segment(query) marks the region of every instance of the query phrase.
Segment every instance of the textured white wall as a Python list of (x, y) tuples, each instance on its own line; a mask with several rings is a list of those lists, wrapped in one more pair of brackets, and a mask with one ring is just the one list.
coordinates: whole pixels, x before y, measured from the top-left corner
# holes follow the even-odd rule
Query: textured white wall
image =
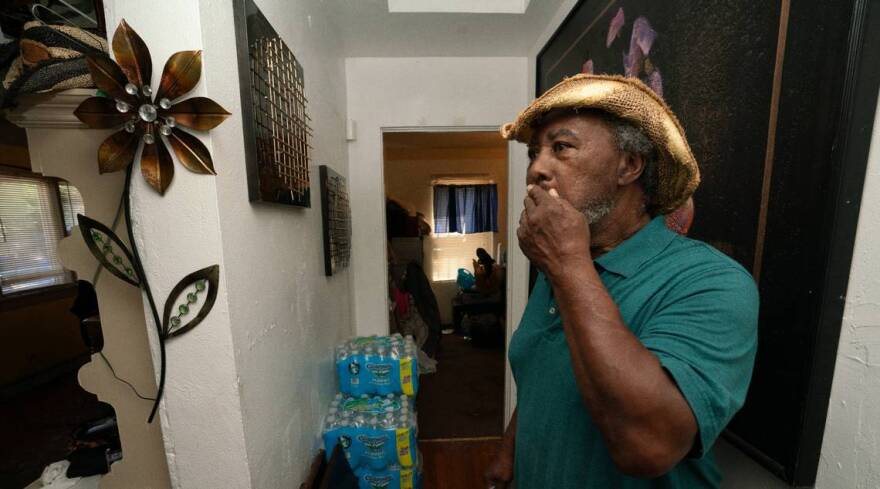
[[(306, 209), (248, 202), (232, 13), (226, 1), (202, 0), (200, 7), (206, 66), (205, 78), (210, 94), (234, 115), (211, 134), (215, 157), (223, 158), (216, 179), (217, 201), (231, 331), (252, 488), (298, 487), (318, 447), (319, 421), (337, 386), (331, 361), (333, 346), (351, 334), (348, 271), (327, 278), (324, 274), (318, 165), (327, 164), (344, 176), (348, 170), (345, 131), (346, 101), (344, 67), (337, 27), (333, 25), (326, 4), (316, 0), (290, 2), (282, 0), (256, 0), (257, 4), (300, 61), (305, 71), (305, 93), (314, 131), (311, 174), (312, 208)], [(242, 487), (229, 484), (191, 487)]]
[(312, 209), (249, 203), (247, 193), (232, 3), (203, 0), (155, 3), (118, 0), (108, 3), (110, 26), (124, 16), (149, 44), (154, 60), (154, 84), (168, 55), (177, 50), (203, 48), (203, 80), (193, 93), (212, 97), (234, 115), (203, 139), (212, 151), (218, 177), (193, 175), (177, 165), (174, 181), (163, 199), (157, 195), (137, 176), (133, 194), (139, 240), (146, 251), (144, 261), (160, 307), (171, 287), (186, 273), (216, 262), (221, 266), (220, 292), (214, 310), (200, 327), (168, 344), (169, 377), (162, 415), (172, 485), (185, 488), (218, 487), (254, 488), (295, 487), (302, 481), (318, 445), (319, 419), (336, 386), (331, 361), (333, 345), (351, 333), (348, 273), (343, 272), (332, 278), (324, 278), (317, 164), (328, 164), (341, 174), (347, 174), (347, 147), (344, 140), (345, 80), (341, 49), (323, 4), (318, 0), (292, 3), (274, 0), (256, 2), (304, 66), (307, 95), (314, 132), (312, 159)]
[[(381, 128), (402, 127), (456, 126), (498, 126), (510, 121), (527, 103), (525, 88), (527, 60), (523, 58), (347, 58), (346, 70), (349, 117), (357, 122), (357, 140), (349, 143), (350, 171), (353, 213), (353, 283), (355, 328), (358, 334), (388, 334), (386, 253)], [(525, 182), (514, 178), (518, 176), (511, 171), (510, 182)], [(516, 199), (511, 192), (510, 202)]]
[[(186, 274), (212, 264), (220, 264), (221, 270), (218, 296), (213, 310), (203, 323), (187, 334), (168, 342), (166, 391), (161, 413), (167, 459), (173, 487), (249, 487), (250, 479), (244, 436), (240, 391), (233, 348), (232, 326), (229, 307), (229, 273), (222, 253), (218, 203), (219, 178), (193, 174), (176, 163), (174, 180), (163, 198), (148, 187), (137, 171), (133, 177), (132, 193), (135, 234), (151, 286), (160, 311), (171, 288)], [(232, 101), (214, 93), (229, 81), (212, 74), (223, 60), (219, 51), (203, 40), (203, 30), (211, 32), (211, 25), (200, 23), (199, 1), (195, 0), (156, 3), (133, 0), (117, 0), (105, 3), (111, 30), (124, 18), (140, 34), (150, 49), (153, 60), (153, 86), (157, 86), (165, 61), (174, 51), (204, 48), (205, 74), (191, 95), (209, 95), (228, 108)], [(212, 134), (201, 138), (212, 151), (216, 169), (221, 175), (240, 163), (217, 150), (212, 143), (223, 137)], [(147, 327), (155, 345), (152, 322), (148, 316)], [(154, 364), (158, 364), (154, 347)]]
[(880, 235), (880, 150), (880, 120), (875, 116), (872, 140), (855, 244), (839, 346), (816, 487), (823, 489), (871, 489), (880, 487), (880, 247), (877, 242)]

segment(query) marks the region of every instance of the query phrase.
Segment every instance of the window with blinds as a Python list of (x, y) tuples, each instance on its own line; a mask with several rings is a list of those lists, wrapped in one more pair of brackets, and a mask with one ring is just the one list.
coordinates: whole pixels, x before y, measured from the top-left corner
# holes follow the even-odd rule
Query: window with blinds
[(464, 268), (473, 272), (473, 261), (476, 257), (476, 249), (481, 247), (487, 250), (494, 250), (494, 233), (490, 232), (469, 234), (447, 233), (431, 234), (432, 246), (432, 281), (440, 281), (457, 280), (458, 268)]
[[(66, 283), (72, 280), (72, 274), (63, 268), (58, 257), (58, 242), (75, 223), (75, 212), (83, 212), (80, 193), (65, 183), (67, 197), (60, 198), (59, 187), (55, 181), (36, 177), (0, 175), (0, 294), (5, 295), (17, 292)], [(67, 218), (65, 212), (70, 214), (70, 228), (66, 227)]]

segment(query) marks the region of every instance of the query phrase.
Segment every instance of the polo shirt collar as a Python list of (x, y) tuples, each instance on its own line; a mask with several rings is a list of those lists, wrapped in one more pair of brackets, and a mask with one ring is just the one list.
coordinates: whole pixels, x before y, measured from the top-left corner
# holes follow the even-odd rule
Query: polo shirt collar
[(656, 217), (635, 234), (610, 251), (593, 260), (603, 269), (626, 278), (635, 274), (642, 265), (665, 249), (676, 235), (673, 231), (669, 230), (665, 224), (664, 216), (660, 215)]

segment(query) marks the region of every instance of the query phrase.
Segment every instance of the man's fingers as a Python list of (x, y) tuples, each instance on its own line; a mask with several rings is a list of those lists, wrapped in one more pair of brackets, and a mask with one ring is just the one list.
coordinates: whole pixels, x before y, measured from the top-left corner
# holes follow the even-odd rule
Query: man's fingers
[(558, 191), (554, 188), (553, 188), (549, 190), (548, 194), (553, 197), (555, 198), (559, 198), (560, 197)]
[(523, 201), (524, 205), (524, 212), (527, 214), (533, 212), (536, 207), (536, 202), (528, 195), (527, 194)]
[(528, 191), (528, 196), (536, 203), (534, 204), (540, 205), (545, 202), (549, 199), (551, 199), (550, 194), (539, 185), (533, 185)]

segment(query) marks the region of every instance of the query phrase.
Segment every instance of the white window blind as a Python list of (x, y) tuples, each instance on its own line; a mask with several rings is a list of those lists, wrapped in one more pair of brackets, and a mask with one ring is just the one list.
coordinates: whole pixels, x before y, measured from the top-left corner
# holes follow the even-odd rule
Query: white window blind
[(77, 224), (76, 214), (85, 214), (84, 203), (81, 195), (77, 188), (64, 181), (58, 181), (58, 190), (60, 197), (65, 230), (65, 235), (70, 235), (72, 230)]
[(469, 234), (447, 233), (432, 234), (432, 281), (438, 281), (457, 280), (458, 268), (464, 268), (473, 272), (473, 261), (476, 257), (476, 249), (481, 247), (487, 250), (494, 250), (494, 233), (489, 232)]
[(4, 294), (64, 283), (70, 280), (70, 274), (63, 269), (57, 254), (59, 240), (63, 237), (64, 230), (55, 183), (40, 178), (0, 175), (0, 293)]

